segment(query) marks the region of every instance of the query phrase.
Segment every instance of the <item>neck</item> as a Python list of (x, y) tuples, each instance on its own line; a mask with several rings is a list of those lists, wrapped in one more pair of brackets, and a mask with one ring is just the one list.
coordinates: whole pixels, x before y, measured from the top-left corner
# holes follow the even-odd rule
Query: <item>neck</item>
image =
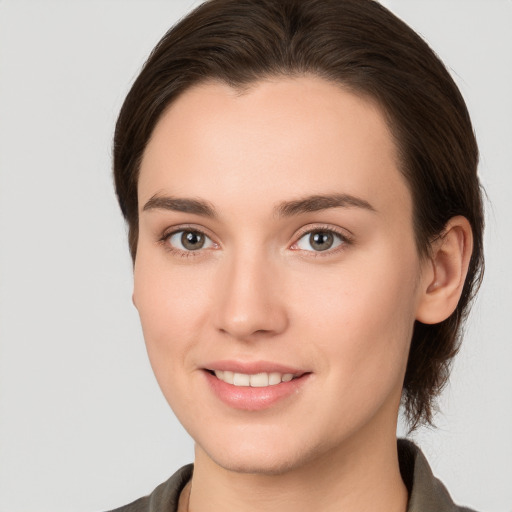
[(327, 512), (343, 510), (349, 512), (405, 512), (408, 498), (407, 491), (400, 475), (395, 434), (373, 433), (364, 439), (352, 440), (335, 450), (331, 450), (289, 471), (276, 475), (239, 473), (220, 467), (200, 448), (196, 446), (196, 456), (189, 510), (193, 512), (209, 511), (214, 512), (261, 512), (279, 510), (283, 512), (308, 512), (316, 509)]

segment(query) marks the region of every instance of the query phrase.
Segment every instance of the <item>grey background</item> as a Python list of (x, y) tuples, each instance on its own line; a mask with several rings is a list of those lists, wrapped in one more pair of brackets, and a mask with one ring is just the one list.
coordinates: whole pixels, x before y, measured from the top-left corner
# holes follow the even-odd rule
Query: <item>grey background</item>
[[(115, 118), (127, 90), (151, 48), (174, 22), (199, 2), (190, 0), (170, 1), (91, 0), (75, 1), (4, 0), (0, 2), (0, 512), (65, 512), (101, 510), (124, 504), (150, 491), (181, 465), (192, 460), (192, 444), (162, 398), (147, 361), (137, 315), (131, 303), (131, 270), (123, 222), (118, 212), (110, 176), (111, 140)], [(481, 177), (490, 199), (487, 205), (487, 273), (451, 382), (442, 399), (437, 430), (421, 430), (415, 437), (456, 501), (484, 511), (512, 511), (512, 347), (508, 322), (512, 312), (511, 224), (512, 160), (512, 2), (508, 0), (388, 0), (385, 4), (422, 34), (448, 65), (468, 102), (481, 148)]]

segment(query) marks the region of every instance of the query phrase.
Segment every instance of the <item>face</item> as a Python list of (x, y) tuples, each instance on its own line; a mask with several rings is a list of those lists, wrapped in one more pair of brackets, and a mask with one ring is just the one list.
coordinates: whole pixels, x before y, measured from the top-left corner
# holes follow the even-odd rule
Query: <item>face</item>
[(157, 125), (143, 157), (138, 190), (140, 230), (134, 277), (134, 302), (139, 312), (150, 361), (160, 386), (172, 409), (196, 442), (198, 452), (220, 466), (237, 471), (271, 473), (293, 470), (327, 454), (344, 453), (378, 434), (394, 440), (398, 408), (412, 330), (420, 298), (421, 264), (414, 241), (411, 195), (397, 165), (396, 148), (380, 109), (373, 103), (319, 78), (309, 76), (258, 82), (243, 94), (221, 83), (202, 84), (189, 89), (170, 106)]

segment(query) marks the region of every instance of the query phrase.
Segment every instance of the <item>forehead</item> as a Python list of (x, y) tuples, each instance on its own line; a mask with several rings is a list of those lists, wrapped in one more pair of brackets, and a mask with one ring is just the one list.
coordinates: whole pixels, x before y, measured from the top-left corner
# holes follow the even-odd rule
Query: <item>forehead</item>
[(219, 82), (202, 83), (187, 90), (171, 104), (157, 124), (143, 156), (139, 181), (139, 205), (158, 193), (201, 196), (215, 201), (232, 203), (242, 197), (241, 205), (256, 201), (270, 204), (291, 197), (332, 192), (351, 194), (372, 199), (377, 210), (386, 203), (410, 209), (410, 194), (399, 170), (396, 146), (382, 111), (375, 102), (345, 90), (340, 86), (312, 76), (294, 78), (279, 78), (254, 83), (248, 89), (241, 91)]

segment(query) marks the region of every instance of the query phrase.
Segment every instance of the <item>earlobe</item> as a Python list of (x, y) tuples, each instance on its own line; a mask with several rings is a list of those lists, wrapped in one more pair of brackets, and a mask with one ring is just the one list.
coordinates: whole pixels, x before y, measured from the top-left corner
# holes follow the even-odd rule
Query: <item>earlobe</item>
[(135, 296), (135, 292), (133, 292), (132, 295), (132, 302), (136, 309), (138, 309), (137, 306)]
[(421, 285), (422, 289), (416, 316), (417, 321), (427, 324), (433, 324), (441, 322), (450, 316), (456, 308), (463, 289), (472, 252), (473, 244), (472, 230), (468, 220), (460, 215), (450, 219), (440, 237), (433, 241), (431, 247), (431, 254), (426, 263)]

